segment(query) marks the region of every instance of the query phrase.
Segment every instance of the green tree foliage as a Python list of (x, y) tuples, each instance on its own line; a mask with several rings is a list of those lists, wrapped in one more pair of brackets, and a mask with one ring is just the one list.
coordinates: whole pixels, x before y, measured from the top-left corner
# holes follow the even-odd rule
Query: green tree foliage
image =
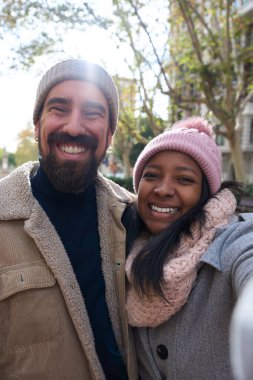
[[(64, 40), (65, 32), (69, 29), (78, 29), (83, 31), (90, 25), (96, 24), (101, 27), (107, 27), (108, 20), (102, 17), (98, 18), (93, 8), (87, 2), (66, 0), (43, 0), (39, 1), (29, 0), (2, 0), (0, 4), (0, 39), (5, 39), (6, 43), (12, 45), (11, 52), (13, 53), (8, 56), (9, 66), (14, 68), (22, 66), (26, 68), (31, 66), (35, 61), (36, 57), (62, 50), (61, 42)], [(7, 58), (2, 56), (0, 62), (6, 62)]]
[(13, 153), (8, 153), (8, 165), (11, 167), (15, 167), (17, 166), (16, 161), (15, 154)]
[[(8, 163), (9, 167), (16, 167), (16, 163), (15, 156), (13, 153), (8, 153)], [(2, 148), (0, 148), (0, 167), (2, 164), (2, 160), (4, 152), (4, 149)]]
[(0, 148), (0, 167), (2, 164), (2, 160), (3, 152), (3, 148)]
[(17, 149), (15, 153), (15, 158), (17, 166), (18, 165), (20, 165), (28, 161), (31, 161), (38, 160), (38, 148), (37, 143), (34, 139), (34, 132), (32, 128), (28, 127), (20, 132), (18, 135), (18, 142)]
[[(222, 134), (228, 139), (234, 166), (236, 178), (240, 180), (245, 180), (245, 176), (242, 153), (240, 144), (241, 122), (240, 117), (252, 84), (252, 79), (247, 71), (247, 65), (252, 59), (252, 46), (246, 46), (244, 42), (250, 20), (239, 16), (237, 9), (238, 1), (224, 0), (219, 1), (215, 0), (206, 1), (202, 0), (158, 1), (114, 0), (115, 12), (120, 21), (122, 40), (127, 40), (133, 51), (136, 65), (141, 73), (139, 78), (147, 94), (148, 75), (153, 74), (157, 81), (157, 88), (169, 98), (172, 121), (182, 116), (205, 112), (213, 117), (216, 124), (222, 127), (217, 129), (217, 134)], [(152, 24), (148, 10), (152, 10), (153, 19), (158, 23), (156, 27)], [(144, 109), (147, 113), (152, 112), (152, 108), (146, 106), (146, 102)], [(162, 27), (166, 36), (165, 44), (161, 33)], [(157, 34), (160, 29), (160, 43), (157, 39)], [(169, 17), (162, 18), (165, 11)]]
[(113, 181), (126, 189), (131, 192), (134, 192), (133, 187), (133, 178), (131, 177), (126, 177), (122, 178), (111, 176), (109, 176), (107, 177)]
[(120, 108), (119, 120), (116, 134), (113, 143), (113, 154), (119, 158), (123, 162), (124, 172), (124, 177), (129, 177), (131, 174), (131, 169), (130, 156), (133, 148), (138, 141), (147, 142), (143, 135), (139, 122), (140, 118), (140, 112), (136, 105), (136, 82), (133, 80), (128, 80), (130, 79), (116, 77), (115, 81), (119, 90)]
[(140, 133), (142, 137), (142, 139), (138, 139), (136, 143), (134, 145), (131, 151), (130, 156), (130, 163), (133, 167), (139, 155), (144, 148), (148, 141), (149, 142), (154, 136), (154, 134), (152, 130), (150, 125), (149, 120), (146, 115), (142, 113), (138, 121)]
[(134, 164), (139, 154), (150, 139), (154, 136), (154, 132), (152, 128), (155, 125), (157, 129), (160, 125), (160, 131), (164, 129), (160, 119), (152, 115), (152, 121), (142, 109), (142, 101), (138, 107), (136, 81), (134, 80), (119, 78), (115, 78), (115, 81), (119, 90), (120, 106), (120, 110), (118, 126), (113, 145), (113, 153), (123, 162), (124, 172), (124, 177), (131, 177), (131, 168)]
[[(159, 54), (165, 59), (167, 48), (167, 36), (168, 32), (167, 17), (164, 17), (167, 9), (167, 5), (165, 1), (159, 0), (148, 2), (144, 2), (135, 4), (131, 1), (114, 0), (114, 25), (120, 45), (130, 47), (133, 54), (133, 58), (128, 55), (125, 56), (125, 62), (131, 74), (135, 81), (136, 89), (136, 93), (138, 93), (138, 98), (139, 110), (147, 115), (153, 136), (163, 131), (165, 127), (165, 122), (159, 112), (159, 105), (155, 108), (155, 100), (160, 89), (159, 87), (160, 61)], [(147, 17), (145, 26), (142, 22), (141, 18), (136, 17), (136, 12), (137, 6), (141, 8)], [(148, 33), (143, 33), (144, 29), (148, 23), (152, 34), (152, 39)], [(161, 7), (157, 15), (157, 8)], [(153, 47), (157, 45), (157, 50)]]

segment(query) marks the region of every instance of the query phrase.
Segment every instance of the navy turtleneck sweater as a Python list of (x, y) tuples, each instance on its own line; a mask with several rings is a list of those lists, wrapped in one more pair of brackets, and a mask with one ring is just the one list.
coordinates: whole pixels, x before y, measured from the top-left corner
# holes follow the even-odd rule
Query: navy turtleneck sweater
[(96, 195), (94, 183), (90, 186), (82, 193), (74, 194), (60, 192), (52, 186), (43, 170), (39, 168), (36, 174), (31, 180), (32, 192), (50, 219), (60, 237), (68, 255), (81, 290), (85, 303), (94, 335), (96, 350), (107, 379), (110, 380), (126, 380), (127, 376), (124, 364), (122, 358), (118, 349), (111, 323), (105, 298), (105, 285), (101, 265), (100, 246), (97, 215)]

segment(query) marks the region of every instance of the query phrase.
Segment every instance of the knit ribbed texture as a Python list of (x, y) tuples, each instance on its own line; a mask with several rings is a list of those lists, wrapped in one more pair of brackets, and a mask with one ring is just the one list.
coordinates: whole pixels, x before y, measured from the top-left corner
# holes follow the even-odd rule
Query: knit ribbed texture
[(33, 115), (33, 120), (34, 124), (38, 121), (40, 113), (47, 95), (54, 86), (59, 83), (66, 80), (81, 80), (90, 82), (98, 87), (104, 94), (107, 100), (110, 112), (110, 125), (112, 133), (115, 132), (118, 120), (119, 107), (118, 94), (117, 89), (113, 80), (106, 70), (94, 63), (78, 59), (69, 59), (60, 62), (53, 66), (45, 73), (40, 82), (38, 87), (37, 92)]
[(214, 140), (214, 135), (212, 131), (212, 126), (204, 119), (200, 117), (190, 117), (192, 118), (185, 119), (173, 125), (171, 129), (159, 135), (148, 143), (139, 156), (136, 162), (133, 173), (133, 179), (135, 192), (138, 192), (139, 184), (145, 166), (151, 157), (162, 151), (178, 151), (186, 154), (193, 158), (197, 163), (206, 177), (212, 194), (216, 193), (219, 189), (221, 184), (221, 176), (222, 170), (221, 157), (221, 153)]
[(227, 189), (223, 189), (214, 197), (210, 199), (204, 208), (207, 216), (205, 225), (201, 228), (197, 222), (192, 228), (192, 237), (187, 237), (182, 239), (179, 247), (173, 256), (164, 266), (163, 274), (164, 280), (164, 284), (162, 288), (163, 294), (167, 301), (158, 296), (150, 296), (140, 295), (134, 290), (131, 274), (131, 268), (133, 260), (138, 254), (145, 243), (145, 239), (138, 240), (127, 259), (126, 266), (126, 272), (129, 283), (127, 294), (126, 308), (130, 325), (138, 327), (155, 327), (166, 321), (178, 311), (186, 302), (195, 280), (201, 257), (208, 248), (214, 237), (217, 228), (228, 223), (236, 208), (236, 200), (232, 193)]

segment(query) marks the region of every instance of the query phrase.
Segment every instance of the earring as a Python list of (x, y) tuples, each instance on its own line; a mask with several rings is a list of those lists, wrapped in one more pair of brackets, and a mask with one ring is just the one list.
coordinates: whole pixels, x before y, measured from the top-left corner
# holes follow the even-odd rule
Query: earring
[(38, 138), (36, 136), (35, 141), (38, 142)]

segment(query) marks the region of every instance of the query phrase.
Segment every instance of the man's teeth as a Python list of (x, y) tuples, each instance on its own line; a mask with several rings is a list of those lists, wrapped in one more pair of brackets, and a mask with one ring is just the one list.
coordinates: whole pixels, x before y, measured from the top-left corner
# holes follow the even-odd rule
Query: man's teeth
[(86, 149), (84, 147), (76, 146), (69, 146), (61, 145), (60, 147), (60, 151), (61, 150), (67, 153), (72, 154), (77, 154), (85, 152)]
[(151, 209), (154, 211), (160, 212), (163, 213), (174, 213), (178, 212), (178, 208), (164, 208), (158, 207), (154, 205), (151, 205)]

